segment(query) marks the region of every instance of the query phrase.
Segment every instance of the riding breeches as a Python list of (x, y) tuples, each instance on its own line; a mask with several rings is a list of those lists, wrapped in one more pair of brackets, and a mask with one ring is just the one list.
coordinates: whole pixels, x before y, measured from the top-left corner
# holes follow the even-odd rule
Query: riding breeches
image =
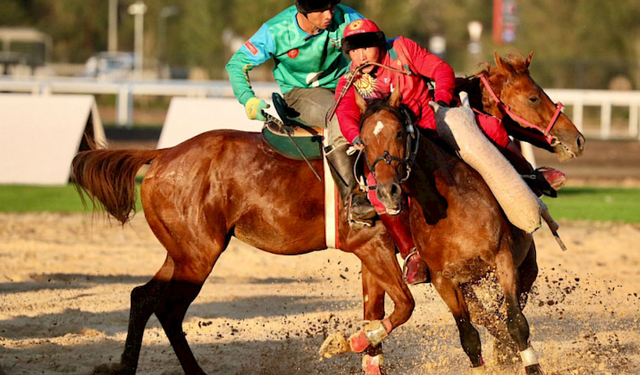
[(335, 95), (332, 90), (324, 88), (312, 88), (308, 89), (302, 88), (295, 88), (283, 95), (287, 105), (299, 112), (301, 119), (310, 125), (327, 129), (325, 136), (329, 145), (333, 145), (336, 148), (343, 144), (348, 144), (340, 129), (337, 116), (334, 116), (331, 121), (327, 122), (326, 118), (328, 112), (335, 103)]

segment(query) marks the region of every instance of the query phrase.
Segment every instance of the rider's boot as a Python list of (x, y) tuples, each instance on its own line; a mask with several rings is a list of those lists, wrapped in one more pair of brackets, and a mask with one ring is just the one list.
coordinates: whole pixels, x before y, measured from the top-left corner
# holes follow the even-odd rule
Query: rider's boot
[(370, 224), (369, 221), (375, 217), (376, 213), (374, 208), (368, 200), (365, 192), (361, 191), (353, 174), (353, 168), (355, 161), (355, 156), (351, 156), (346, 153), (349, 146), (347, 143), (331, 149), (326, 155), (331, 173), (343, 202), (345, 208), (349, 215), (349, 220)]
[(508, 146), (502, 149), (501, 152), (519, 174), (522, 175), (525, 181), (531, 189), (537, 196), (546, 195), (552, 197), (557, 197), (557, 191), (564, 185), (566, 178), (564, 173), (555, 169), (547, 167), (541, 167), (535, 170), (532, 166), (526, 159), (514, 143), (510, 142)]
[(430, 274), (427, 266), (417, 251), (410, 232), (407, 219), (408, 211), (397, 215), (379, 214), (381, 220), (383, 224), (392, 237), (395, 244), (399, 251), (401, 256), (404, 260), (403, 272), (403, 276), (408, 285), (413, 285), (430, 281)]

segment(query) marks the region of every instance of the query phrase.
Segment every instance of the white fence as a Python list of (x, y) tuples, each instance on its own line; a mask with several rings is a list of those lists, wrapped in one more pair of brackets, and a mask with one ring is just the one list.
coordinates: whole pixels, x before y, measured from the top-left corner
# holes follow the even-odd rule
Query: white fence
[[(0, 92), (12, 92), (31, 93), (35, 95), (44, 95), (56, 93), (73, 94), (108, 94), (115, 95), (117, 99), (117, 124), (131, 126), (133, 121), (133, 96), (151, 95), (156, 96), (215, 97), (234, 97), (228, 81), (205, 81), (201, 82), (187, 81), (121, 82), (99, 82), (83, 79), (59, 78), (41, 79), (17, 79), (0, 77)], [(607, 139), (615, 138), (640, 139), (640, 91), (580, 90), (558, 89), (545, 90), (553, 100), (562, 102), (566, 107), (572, 107), (571, 118), (578, 128), (592, 138)], [(623, 107), (628, 109), (628, 126), (621, 130), (613, 125), (612, 107)], [(276, 83), (254, 82), (252, 86), (260, 98), (269, 99), (272, 92), (279, 91)], [(585, 119), (585, 108), (591, 106), (600, 107), (600, 119)], [(589, 132), (585, 124), (595, 123), (597, 131)]]

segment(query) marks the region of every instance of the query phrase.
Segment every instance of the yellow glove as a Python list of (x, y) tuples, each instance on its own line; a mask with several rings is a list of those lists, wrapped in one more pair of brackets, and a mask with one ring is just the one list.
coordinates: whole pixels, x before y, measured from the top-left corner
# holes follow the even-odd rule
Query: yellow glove
[(269, 108), (269, 104), (268, 104), (263, 100), (253, 97), (246, 102), (245, 107), (245, 111), (248, 118), (252, 120), (257, 120), (264, 121), (267, 119), (263, 116), (262, 111), (264, 109)]

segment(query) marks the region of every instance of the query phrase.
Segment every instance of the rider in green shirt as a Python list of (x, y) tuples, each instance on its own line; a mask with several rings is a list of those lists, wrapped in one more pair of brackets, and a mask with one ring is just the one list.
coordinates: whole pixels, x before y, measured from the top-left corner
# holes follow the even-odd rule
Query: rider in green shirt
[(350, 212), (355, 219), (367, 219), (375, 216), (375, 211), (368, 201), (364, 193), (358, 190), (358, 186), (353, 176), (353, 158), (345, 154), (349, 144), (342, 135), (337, 118), (327, 121), (327, 113), (335, 102), (335, 89), (339, 78), (347, 71), (348, 61), (341, 49), (341, 40), (345, 28), (351, 21), (364, 18), (358, 12), (346, 6), (339, 4), (340, 0), (298, 0), (293, 5), (266, 22), (231, 58), (226, 67), (233, 90), (240, 103), (244, 105), (247, 116), (251, 119), (266, 121), (261, 111), (269, 105), (254, 95), (248, 71), (272, 58), (274, 62), (274, 78), (278, 83), (288, 106), (298, 112), (302, 121), (313, 126), (328, 128), (325, 135), (328, 141), (327, 156), (335, 182), (345, 204), (351, 203)]

